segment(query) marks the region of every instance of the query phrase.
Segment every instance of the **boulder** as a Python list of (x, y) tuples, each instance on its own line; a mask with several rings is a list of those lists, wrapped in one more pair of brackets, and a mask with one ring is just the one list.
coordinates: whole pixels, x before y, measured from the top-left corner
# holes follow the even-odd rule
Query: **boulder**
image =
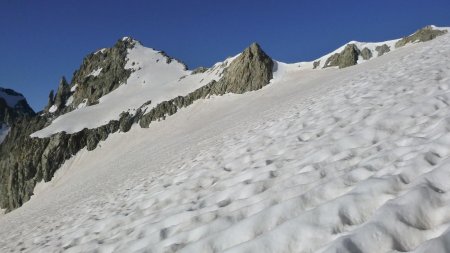
[(370, 60), (368, 59), (372, 58), (372, 54), (371, 50), (366, 47), (362, 50), (361, 51), (361, 55), (364, 60)]
[(358, 58), (361, 52), (355, 44), (348, 44), (346, 46), (342, 52), (333, 54), (333, 55), (328, 58), (325, 63), (324, 68), (336, 66), (340, 68), (344, 68), (355, 65), (357, 64)]
[(381, 56), (388, 52), (390, 52), (390, 47), (385, 44), (384, 44), (380, 46), (378, 46), (374, 49), (378, 52), (378, 56)]

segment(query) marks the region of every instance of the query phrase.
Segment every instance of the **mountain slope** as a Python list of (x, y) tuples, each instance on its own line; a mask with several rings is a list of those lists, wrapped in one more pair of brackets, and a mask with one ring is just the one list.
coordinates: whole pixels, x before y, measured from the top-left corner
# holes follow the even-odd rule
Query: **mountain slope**
[[(183, 108), (189, 106), (197, 100), (228, 93), (242, 93), (257, 90), (267, 85), (273, 76), (281, 76), (284, 72), (298, 69), (302, 64), (287, 64), (274, 61), (255, 43), (236, 56), (215, 64), (212, 68), (189, 71), (183, 63), (170, 57), (162, 51), (144, 47), (138, 41), (125, 36), (112, 47), (99, 50), (85, 57), (79, 69), (75, 72), (70, 84), (62, 77), (56, 93), (51, 91), (49, 95), (49, 103), (43, 112), (33, 117), (18, 121), (14, 126), (3, 132), (9, 136), (0, 146), (0, 206), (9, 210), (19, 207), (32, 196), (35, 184), (42, 180), (49, 182), (62, 163), (85, 147), (89, 150), (94, 150), (100, 141), (106, 140), (110, 134), (118, 132), (127, 132), (135, 125), (145, 128), (152, 122), (162, 120)], [(359, 50), (355, 43), (344, 46), (344, 51), (332, 54), (327, 60), (327, 65), (345, 67), (356, 64), (356, 60), (363, 54), (364, 50)], [(426, 41), (447, 33), (446, 29), (428, 26), (396, 42), (402, 46), (417, 41)]]
[(410, 35), (402, 38), (381, 42), (365, 42), (351, 41), (330, 53), (323, 56), (311, 62), (301, 62), (297, 64), (302, 68), (308, 68), (317, 69), (335, 67), (343, 68), (359, 64), (384, 55), (389, 52), (394, 51), (404, 46), (415, 43), (429, 41), (448, 32), (448, 28), (430, 25), (422, 28)]
[(62, 249), (74, 252), (108, 251), (127, 252), (275, 252), (447, 252), (450, 231), (449, 162), (450, 153), (449, 128), (450, 35), (443, 35), (435, 40), (399, 49), (384, 56), (350, 68), (321, 71), (301, 69), (275, 62), (276, 70), (270, 84), (259, 90), (239, 95), (228, 95), (197, 101), (163, 121), (150, 124), (148, 129), (134, 127), (127, 133), (113, 134), (92, 151), (83, 150), (66, 162), (49, 185), (38, 185), (35, 198), (0, 219), (0, 250), (56, 251)]
[[(88, 56), (88, 60), (100, 53), (105, 54), (118, 47), (125, 52), (127, 67), (131, 68), (129, 78), (114, 89), (101, 92), (102, 96), (96, 100), (99, 82), (95, 81), (82, 84), (74, 82), (70, 88), (63, 77), (56, 95), (51, 92), (49, 98), (50, 102), (45, 111), (33, 118), (19, 122), (9, 131), (7, 140), (0, 147), (0, 206), (9, 210), (19, 207), (33, 195), (33, 187), (41, 180), (49, 182), (62, 163), (83, 149), (94, 150), (100, 141), (104, 141), (111, 134), (117, 132), (127, 132), (136, 123), (145, 128), (152, 122), (162, 120), (167, 116), (176, 113), (178, 109), (191, 105), (194, 101), (213, 95), (222, 95), (226, 93), (240, 93), (257, 89), (267, 85), (272, 76), (273, 60), (262, 51), (258, 44), (253, 44), (241, 54), (216, 65), (211, 69), (197, 73), (186, 72), (184, 65), (162, 53), (142, 46), (136, 41), (124, 37), (111, 49), (106, 49)], [(87, 59), (76, 73), (85, 73), (84, 69), (95, 69)], [(76, 106), (69, 102), (78, 101), (74, 98), (87, 96), (84, 101)], [(109, 80), (112, 77), (104, 77), (103, 70), (96, 73), (98, 78)], [(86, 94), (83, 87), (89, 87)], [(115, 72), (108, 75), (116, 76)], [(127, 46), (121, 46), (124, 42)]]

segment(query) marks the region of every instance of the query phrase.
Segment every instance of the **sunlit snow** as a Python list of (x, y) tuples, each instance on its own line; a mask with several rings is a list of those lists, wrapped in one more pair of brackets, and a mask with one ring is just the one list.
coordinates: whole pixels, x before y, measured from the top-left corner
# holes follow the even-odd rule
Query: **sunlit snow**
[[(398, 49), (386, 55), (347, 69), (304, 70), (278, 62), (272, 83), (260, 90), (240, 95), (231, 94), (198, 101), (163, 121), (153, 124), (147, 129), (133, 127), (130, 132), (113, 134), (93, 151), (82, 150), (63, 164), (61, 172), (47, 185), (40, 185), (37, 196), (20, 208), (0, 218), (0, 250), (23, 248), (27, 251), (112, 252), (354, 252), (376, 253), (389, 252), (421, 252), (446, 253), (450, 242), (450, 35), (444, 35), (432, 41)], [(146, 74), (136, 72), (131, 82), (119, 88), (118, 94), (124, 92), (128, 85), (142, 85), (137, 81)], [(102, 109), (93, 114), (102, 117)]]

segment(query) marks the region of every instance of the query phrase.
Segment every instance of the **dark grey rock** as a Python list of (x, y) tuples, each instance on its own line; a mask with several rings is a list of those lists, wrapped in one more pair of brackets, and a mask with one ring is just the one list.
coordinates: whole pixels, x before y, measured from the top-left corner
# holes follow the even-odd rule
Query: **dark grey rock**
[(120, 115), (119, 126), (119, 128), (121, 132), (127, 132), (129, 131), (131, 127), (134, 122), (134, 118), (127, 112), (125, 112)]
[(401, 47), (409, 43), (418, 42), (423, 42), (431, 40), (437, 37), (447, 33), (447, 30), (441, 30), (435, 29), (431, 26), (427, 26), (418, 30), (413, 34), (409, 36), (407, 36), (396, 42), (395, 46), (396, 48)]
[(384, 44), (380, 46), (378, 46), (374, 49), (378, 52), (378, 56), (381, 56), (388, 52), (390, 52), (390, 47), (385, 44)]
[(23, 95), (11, 89), (0, 88), (0, 94), (5, 94), (9, 96), (14, 96), (24, 98), (18, 101), (14, 107), (10, 107), (7, 102), (5, 98), (0, 95), (0, 128), (2, 124), (11, 125), (17, 120), (26, 116), (32, 116), (36, 114), (29, 105)]
[(53, 104), (51, 105), (55, 105), (58, 109), (56, 110), (58, 110), (62, 109), (65, 105), (67, 101), (71, 94), (70, 87), (65, 78), (66, 77), (62, 77), (56, 94), (53, 100)]
[(360, 51), (355, 44), (348, 44), (341, 53), (336, 53), (328, 58), (325, 63), (324, 68), (330, 67), (337, 66), (340, 68), (343, 68), (355, 65), (357, 64), (358, 58), (360, 54)]
[(0, 144), (0, 207), (5, 208), (9, 211), (19, 207), (31, 197), (35, 184), (41, 180), (50, 181), (57, 169), (69, 158), (85, 147), (89, 150), (95, 149), (100, 141), (105, 140), (109, 134), (119, 131), (119, 121), (114, 120), (103, 126), (93, 129), (84, 129), (78, 133), (69, 134), (62, 132), (47, 138), (30, 138), (31, 134), (43, 128), (48, 123), (48, 119), (45, 114), (32, 117), (28, 116), (19, 119), (12, 125), (11, 130), (4, 142)]
[(315, 68), (319, 67), (320, 63), (320, 59), (319, 61), (314, 61), (313, 64), (313, 69), (317, 69)]
[(368, 59), (372, 58), (372, 54), (371, 50), (366, 47), (362, 50), (361, 51), (361, 55), (364, 60), (370, 60)]
[(44, 111), (48, 112), (48, 111), (52, 105), (53, 105), (55, 101), (54, 100), (55, 96), (54, 95), (54, 90), (51, 90), (48, 96), (48, 100), (47, 105), (44, 110)]
[[(133, 48), (138, 42), (130, 38), (119, 40), (112, 48), (108, 48), (104, 50), (89, 54), (88, 56), (83, 59), (83, 63), (77, 71), (75, 71), (71, 83), (71, 87), (78, 85), (73, 95), (74, 99), (70, 107), (65, 110), (64, 113), (75, 108), (87, 98), (87, 104), (90, 105), (97, 103), (99, 98), (118, 88), (121, 84), (125, 83), (131, 73), (131, 69), (124, 69), (127, 61), (127, 54), (128, 50)], [(89, 75), (94, 71), (102, 68), (101, 74), (97, 76)]]

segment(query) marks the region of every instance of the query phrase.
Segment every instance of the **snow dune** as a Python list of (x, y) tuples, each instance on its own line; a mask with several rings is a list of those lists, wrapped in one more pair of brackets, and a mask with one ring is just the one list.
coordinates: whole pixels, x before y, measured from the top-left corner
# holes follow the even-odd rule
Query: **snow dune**
[(82, 252), (352, 252), (449, 252), (450, 244), (450, 50), (450, 35), (445, 35), (430, 42), (408, 46), (364, 64), (341, 70), (332, 69), (319, 71), (293, 69), (281, 63), (272, 83), (261, 90), (241, 95), (228, 95), (200, 101), (163, 121), (151, 124), (149, 129), (133, 128), (129, 133), (113, 135), (92, 152), (82, 151), (64, 164), (60, 174), (23, 207), (0, 218), (0, 251), (48, 252), (53, 251)]

